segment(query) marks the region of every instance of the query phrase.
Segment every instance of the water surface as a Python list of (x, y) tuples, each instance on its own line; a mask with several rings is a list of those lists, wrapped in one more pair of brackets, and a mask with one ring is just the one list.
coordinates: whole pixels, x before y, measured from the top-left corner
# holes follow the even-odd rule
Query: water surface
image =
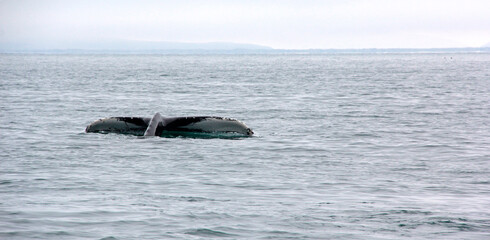
[[(231, 55), (0, 55), (0, 238), (12, 239), (363, 239), (490, 239), (490, 149), (490, 112), (490, 53), (447, 54), (417, 54)], [(255, 131), (256, 137), (241, 139), (142, 138), (124, 135), (84, 133), (85, 126), (96, 119), (113, 116), (132, 116), (151, 117), (156, 111), (166, 116), (213, 115), (240, 119)]]

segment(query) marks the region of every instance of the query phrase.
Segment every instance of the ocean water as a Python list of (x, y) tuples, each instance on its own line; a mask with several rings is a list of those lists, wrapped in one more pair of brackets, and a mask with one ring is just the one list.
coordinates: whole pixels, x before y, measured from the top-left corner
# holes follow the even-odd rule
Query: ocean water
[[(0, 54), (0, 239), (490, 239), (490, 53), (394, 54), (376, 54), (180, 55)], [(255, 131), (255, 137), (238, 139), (146, 138), (124, 135), (84, 133), (84, 128), (94, 120), (112, 116), (132, 116), (151, 117), (156, 111), (165, 116), (212, 115), (239, 119)]]

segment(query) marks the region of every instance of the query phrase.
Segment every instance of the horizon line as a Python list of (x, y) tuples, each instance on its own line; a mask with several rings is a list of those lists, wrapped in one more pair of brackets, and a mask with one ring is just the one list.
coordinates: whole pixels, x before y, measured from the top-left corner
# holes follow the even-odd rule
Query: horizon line
[(319, 53), (323, 52), (327, 53), (381, 53), (385, 52), (387, 53), (432, 52), (490, 52), (490, 47), (486, 46), (480, 47), (439, 47), (417, 48), (405, 48), (401, 47), (397, 48), (328, 48), (291, 49), (269, 48), (254, 48), (212, 49), (199, 48), (179, 49), (167, 49), (163, 48), (147, 49), (137, 49), (127, 48), (109, 49), (71, 48), (25, 49), (0, 49), (0, 53), (4, 54), (13, 53), (96, 53), (167, 53), (282, 53), (296, 53), (304, 52)]

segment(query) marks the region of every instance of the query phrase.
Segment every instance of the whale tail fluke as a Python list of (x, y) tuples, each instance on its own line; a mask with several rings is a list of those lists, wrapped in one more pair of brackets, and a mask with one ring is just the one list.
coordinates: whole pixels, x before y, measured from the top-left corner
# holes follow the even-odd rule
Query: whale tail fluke
[(145, 138), (147, 136), (155, 136), (156, 130), (160, 123), (163, 123), (163, 118), (160, 113), (157, 112), (152, 118), (149, 123), (147, 128), (144, 134)]
[(86, 127), (86, 132), (111, 133), (129, 134), (139, 136), (182, 137), (205, 138), (231, 138), (251, 136), (255, 133), (243, 123), (237, 120), (229, 118), (206, 116), (176, 117), (165, 118), (159, 113), (155, 113), (152, 118), (136, 117), (111, 117), (97, 120)]

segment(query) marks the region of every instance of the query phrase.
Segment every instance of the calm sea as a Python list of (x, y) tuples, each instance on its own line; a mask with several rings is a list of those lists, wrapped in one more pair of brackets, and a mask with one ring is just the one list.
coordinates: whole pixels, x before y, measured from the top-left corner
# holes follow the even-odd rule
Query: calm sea
[[(490, 54), (486, 53), (392, 54), (364, 54), (192, 55), (44, 55), (40, 54), (0, 55), (0, 239), (430, 239), (490, 239)], [(255, 131), (255, 137), (239, 139), (145, 138), (112, 134), (88, 134), (83, 131), (93, 120), (113, 116), (131, 116), (150, 117), (157, 112), (165, 116), (212, 115), (240, 119)]]

